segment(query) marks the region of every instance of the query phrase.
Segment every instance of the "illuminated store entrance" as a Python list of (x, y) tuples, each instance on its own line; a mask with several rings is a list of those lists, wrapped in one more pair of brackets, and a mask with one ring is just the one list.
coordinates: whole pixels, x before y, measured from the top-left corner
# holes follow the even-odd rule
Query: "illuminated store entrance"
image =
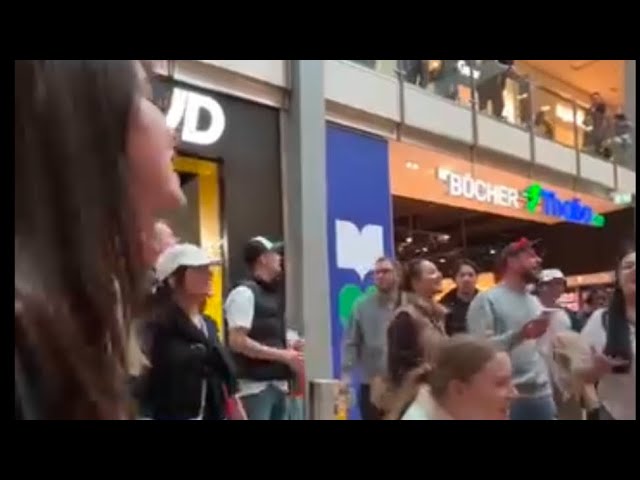
[[(187, 199), (187, 206), (165, 216), (180, 241), (199, 245), (207, 251), (212, 257), (221, 261), (224, 266), (222, 231), (222, 222), (220, 176), (221, 166), (211, 161), (184, 156), (179, 156), (174, 162), (176, 171), (180, 174), (181, 185)], [(220, 333), (222, 330), (223, 266), (218, 266), (213, 268), (213, 294), (206, 305), (206, 313), (216, 320)]]

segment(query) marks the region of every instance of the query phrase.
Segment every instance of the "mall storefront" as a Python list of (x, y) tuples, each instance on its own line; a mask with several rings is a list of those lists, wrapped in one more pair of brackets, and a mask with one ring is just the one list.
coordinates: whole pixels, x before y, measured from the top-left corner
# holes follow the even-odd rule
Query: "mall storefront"
[(179, 211), (168, 213), (165, 217), (182, 240), (200, 245), (214, 257), (221, 260), (222, 265), (214, 270), (214, 293), (207, 305), (207, 312), (217, 321), (219, 332), (223, 331), (222, 295), (244, 274), (245, 269), (242, 257), (242, 249), (247, 240), (257, 234), (282, 238), (282, 210), (279, 137), (279, 111), (275, 109), (211, 91), (204, 90), (166, 78), (157, 78), (153, 84), (154, 99), (166, 112), (168, 125), (175, 129), (178, 143), (175, 168), (179, 172), (182, 186), (189, 204)]
[[(390, 185), (393, 198), (394, 232), (396, 252), (399, 259), (421, 256), (435, 262), (446, 276), (450, 276), (457, 258), (470, 258), (482, 269), (478, 285), (482, 290), (493, 285), (496, 254), (508, 243), (523, 236), (540, 240), (540, 251), (546, 267), (561, 268), (569, 277), (569, 284), (576, 289), (612, 281), (611, 273), (622, 238), (631, 237), (631, 232), (625, 232), (623, 218), (630, 212), (620, 212), (612, 201), (573, 191), (484, 165), (474, 164), (446, 153), (396, 142), (389, 142)], [(579, 302), (568, 296), (567, 303), (574, 308), (579, 307)], [(448, 279), (446, 289), (453, 283)]]
[[(566, 270), (572, 287), (585, 287), (590, 282), (611, 282), (610, 271), (615, 261), (614, 242), (623, 236), (612, 223), (633, 224), (626, 219), (622, 222), (612, 220), (617, 206), (608, 200), (576, 192), (466, 160), (447, 153), (388, 140), (330, 123), (327, 127), (326, 160), (328, 252), (331, 305), (331, 323), (334, 376), (340, 377), (341, 346), (354, 306), (372, 289), (374, 260), (383, 255), (394, 256), (400, 260), (418, 257), (431, 259), (448, 277), (457, 258), (471, 258), (481, 266), (480, 288), (489, 288), (494, 284), (493, 268), (497, 254), (504, 245), (521, 237), (540, 238), (545, 265)], [(358, 418), (357, 409), (352, 409), (350, 418)]]

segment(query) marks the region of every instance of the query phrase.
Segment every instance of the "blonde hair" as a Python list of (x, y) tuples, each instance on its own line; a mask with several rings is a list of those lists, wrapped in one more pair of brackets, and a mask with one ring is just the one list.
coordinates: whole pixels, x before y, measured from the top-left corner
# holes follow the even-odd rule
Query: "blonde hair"
[(451, 337), (443, 344), (438, 353), (435, 366), (428, 379), (432, 394), (435, 399), (439, 399), (444, 396), (451, 381), (456, 380), (467, 383), (489, 363), (497, 353), (497, 349), (486, 339), (463, 334)]
[(464, 334), (445, 339), (439, 347), (432, 364), (423, 363), (406, 373), (401, 383), (386, 381), (383, 391), (377, 393), (376, 399), (378, 407), (386, 411), (385, 420), (397, 420), (410, 403), (414, 401), (421, 386), (426, 384), (430, 386), (431, 394), (435, 400), (439, 400), (445, 395), (450, 384), (454, 379), (465, 383), (469, 381), (487, 365), (498, 353), (496, 348), (486, 339)]

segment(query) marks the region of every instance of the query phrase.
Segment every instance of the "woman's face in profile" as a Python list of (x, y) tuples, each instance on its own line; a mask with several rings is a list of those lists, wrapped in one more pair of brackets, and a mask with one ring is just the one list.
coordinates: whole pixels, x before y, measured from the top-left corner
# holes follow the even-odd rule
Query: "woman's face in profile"
[(180, 185), (179, 178), (173, 167), (173, 162), (175, 142), (173, 131), (167, 126), (164, 115), (151, 99), (151, 87), (146, 73), (140, 62), (135, 62), (139, 80), (139, 87), (128, 128), (126, 151), (131, 167), (131, 188), (134, 201), (143, 215), (154, 216), (166, 209), (172, 209), (183, 205), (186, 201)]
[(436, 265), (429, 261), (425, 260), (421, 264), (421, 278), (419, 284), (419, 292), (425, 296), (430, 297), (442, 291), (442, 275), (436, 266)]
[(499, 352), (476, 374), (466, 383), (457, 382), (454, 392), (458, 395), (458, 400), (465, 405), (468, 413), (468, 419), (479, 420), (506, 420), (509, 416), (509, 408), (512, 400), (517, 396), (517, 392), (512, 382), (512, 368), (509, 356), (503, 352)]

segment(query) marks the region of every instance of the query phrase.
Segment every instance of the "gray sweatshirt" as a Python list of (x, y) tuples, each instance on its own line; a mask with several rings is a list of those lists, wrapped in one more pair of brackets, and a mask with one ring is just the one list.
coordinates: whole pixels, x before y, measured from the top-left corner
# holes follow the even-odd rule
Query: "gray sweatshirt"
[(537, 340), (527, 340), (515, 345), (515, 339), (516, 335), (526, 323), (540, 315), (542, 307), (538, 299), (529, 293), (520, 293), (508, 288), (504, 284), (500, 284), (487, 291), (479, 293), (471, 303), (467, 315), (467, 325), (469, 333), (480, 335), (488, 335), (503, 350), (507, 351), (510, 355), (512, 363), (514, 384), (522, 396), (537, 397), (551, 394), (551, 386), (547, 366), (538, 348)]
[(355, 366), (359, 366), (363, 374), (362, 382), (368, 384), (374, 377), (385, 374), (386, 368), (386, 333), (388, 325), (391, 320), (395, 306), (394, 300), (376, 293), (357, 304), (353, 312), (350, 324), (344, 335), (342, 354), (342, 375), (349, 375)]

